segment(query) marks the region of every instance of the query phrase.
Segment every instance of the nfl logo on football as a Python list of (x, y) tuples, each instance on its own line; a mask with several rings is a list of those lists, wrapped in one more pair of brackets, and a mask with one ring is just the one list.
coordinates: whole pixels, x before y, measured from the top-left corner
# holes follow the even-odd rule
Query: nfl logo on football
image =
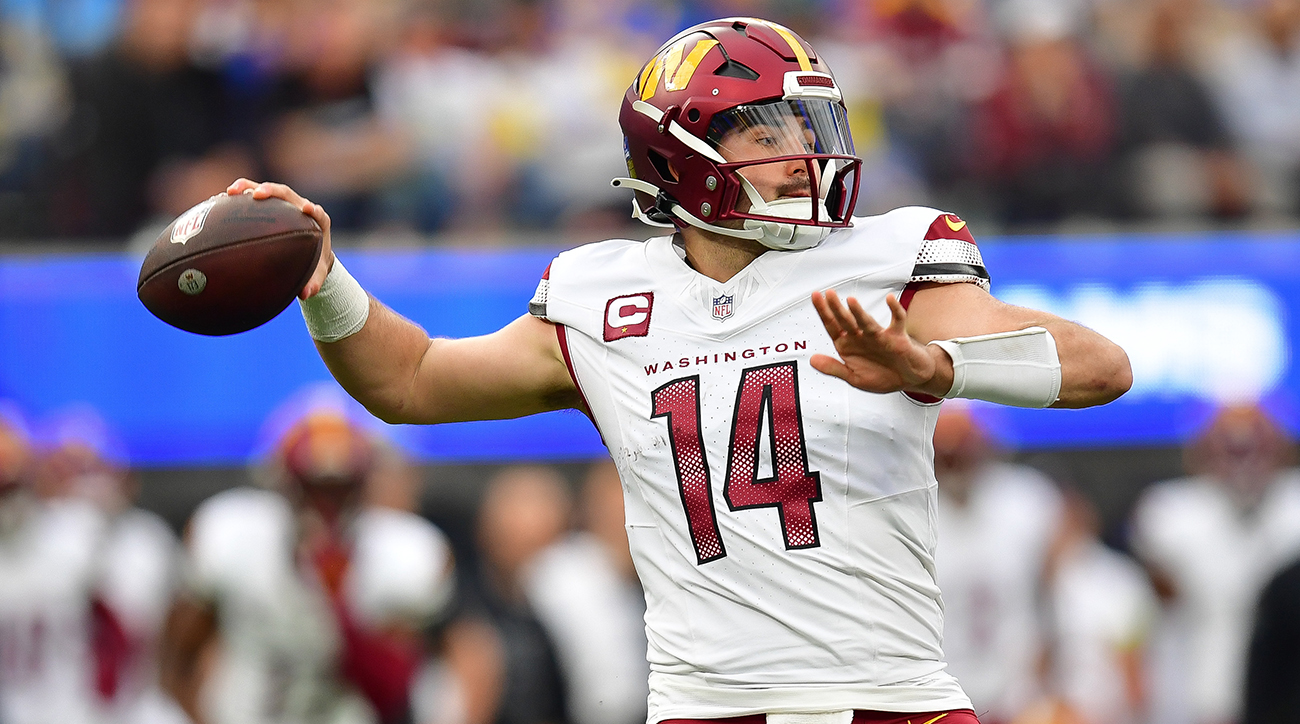
[(719, 320), (724, 320), (732, 316), (733, 310), (733, 296), (729, 295), (722, 295), (713, 299), (712, 304), (712, 318)]
[(207, 215), (215, 204), (215, 198), (203, 202), (191, 208), (175, 221), (170, 238), (170, 242), (184, 245), (188, 240), (202, 231)]

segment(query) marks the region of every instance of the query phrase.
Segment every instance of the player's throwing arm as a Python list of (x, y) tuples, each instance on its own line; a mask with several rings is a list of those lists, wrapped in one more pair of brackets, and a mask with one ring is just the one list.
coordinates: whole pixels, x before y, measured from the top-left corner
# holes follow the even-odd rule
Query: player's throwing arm
[(307, 200), (286, 185), (239, 179), (228, 188), (230, 194), (249, 192), (256, 198), (281, 197), (317, 221), (324, 233), (324, 245), (319, 264), (299, 296), (308, 328), (326, 365), (342, 387), (378, 417), (390, 423), (432, 423), (469, 420), (510, 418), (577, 405), (579, 397), (566, 370), (553, 327), (527, 314), (491, 335), (457, 340), (430, 339), (423, 329), (369, 296), (336, 259), (330, 245), (330, 218), (322, 207)]
[[(814, 368), (872, 393), (905, 391), (938, 397), (980, 399), (1024, 407), (1084, 407), (1111, 402), (1130, 388), (1133, 377), (1123, 349), (1089, 329), (1047, 313), (1004, 304), (975, 284), (924, 284), (912, 296), (907, 310), (890, 294), (891, 323), (882, 327), (851, 297), (845, 302), (833, 291), (814, 293), (812, 301), (840, 358), (818, 354), (809, 360)], [(284, 185), (239, 179), (228, 188), (230, 194), (251, 192), (255, 198), (281, 197), (312, 217), (324, 231), (324, 248), (317, 268), (300, 295), (305, 320), (322, 358), (341, 385), (380, 418), (390, 422), (424, 423), (516, 417), (581, 404), (550, 325), (526, 314), (492, 335), (458, 340), (433, 340), (419, 327), (370, 297), (336, 259), (330, 245), (330, 220), (325, 210)]]

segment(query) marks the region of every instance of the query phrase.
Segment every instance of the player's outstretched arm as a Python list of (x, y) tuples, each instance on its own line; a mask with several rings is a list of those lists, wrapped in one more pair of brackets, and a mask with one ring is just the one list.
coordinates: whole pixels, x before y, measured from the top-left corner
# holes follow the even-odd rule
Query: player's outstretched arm
[(1105, 337), (1085, 327), (1044, 312), (1005, 304), (974, 284), (927, 284), (916, 292), (907, 311), (890, 295), (891, 320), (888, 326), (881, 326), (851, 297), (845, 304), (833, 291), (813, 294), (813, 303), (836, 347), (840, 359), (818, 354), (810, 361), (817, 370), (842, 378), (855, 386), (872, 392), (913, 391), (940, 397), (948, 394), (954, 382), (953, 360), (945, 350), (928, 342), (981, 336), (1040, 327), (1050, 332), (1060, 362), (1060, 388), (1052, 407), (1075, 408), (1107, 403), (1121, 396), (1132, 384), (1131, 367), (1124, 351)]
[(372, 298), (370, 317), (358, 333), (335, 343), (316, 342), (323, 360), (341, 386), (385, 422), (426, 424), (457, 421), (512, 418), (546, 411), (579, 406), (580, 399), (565, 366), (552, 325), (525, 314), (497, 332), (485, 336), (459, 339), (429, 339), (422, 329)]
[[(581, 400), (564, 363), (553, 326), (526, 314), (493, 334), (465, 339), (430, 339), (423, 329), (372, 298), (359, 302), (364, 313), (339, 315), (350, 328), (342, 335), (314, 335), (320, 355), (340, 385), (379, 418), (391, 423), (430, 423), (515, 417), (579, 405)], [(305, 301), (319, 295), (336, 262), (330, 244), (329, 218), (322, 207), (305, 199), (285, 185), (239, 180), (230, 186), (227, 193), (251, 192), (256, 198), (278, 197), (290, 202), (315, 219), (324, 232), (324, 248), (320, 264), (300, 295)]]
[(951, 386), (953, 377), (951, 362), (945, 368), (941, 354), (910, 336), (906, 328), (907, 313), (892, 293), (886, 299), (892, 313), (890, 325), (883, 327), (852, 297), (843, 302), (834, 290), (813, 293), (812, 300), (828, 334), (834, 342), (839, 359), (826, 355), (813, 355), (810, 362), (818, 371), (838, 377), (856, 387), (870, 392), (885, 393), (904, 390), (942, 397)]

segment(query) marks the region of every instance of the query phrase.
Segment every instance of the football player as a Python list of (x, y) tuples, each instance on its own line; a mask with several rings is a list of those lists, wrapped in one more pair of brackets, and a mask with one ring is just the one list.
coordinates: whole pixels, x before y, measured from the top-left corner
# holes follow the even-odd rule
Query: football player
[(991, 441), (969, 410), (954, 404), (941, 412), (934, 434), (935, 471), (939, 487), (937, 577), (944, 594), (944, 651), (952, 673), (957, 676), (985, 723), (1010, 722), (1038, 695), (1040, 656), (1045, 645), (1041, 600), (1050, 548), (1062, 521), (1063, 505), (1056, 484), (1033, 468), (997, 460)]
[[(853, 218), (858, 168), (839, 85), (815, 50), (787, 28), (750, 17), (698, 24), (670, 40), (633, 80), (620, 111), (631, 176), (614, 182), (635, 192), (635, 214), (665, 231), (646, 242), (618, 238), (560, 253), (544, 276), (527, 314), (486, 337), (436, 340), (365, 293), (329, 250), (301, 294), (305, 319), (326, 364), (343, 387), (378, 416), (391, 422), (422, 423), (513, 417), (567, 407), (589, 412), (622, 475), (630, 548), (647, 595), (650, 722), (742, 717), (749, 722), (973, 721), (969, 700), (944, 665), (941, 649), (942, 609), (934, 568), (936, 498), (930, 438), (942, 397), (967, 397), (1032, 407), (1081, 407), (1113, 401), (1132, 384), (1124, 351), (1095, 332), (1045, 313), (1003, 304), (988, 293), (988, 274), (965, 220), (930, 208), (903, 208), (877, 217)], [(227, 192), (285, 198), (329, 229), (326, 211), (282, 185), (240, 179)]]
[(206, 500), (194, 514), (188, 526), (189, 590), (174, 603), (163, 640), (161, 669), (164, 686), (194, 721), (209, 724), (329, 721), (336, 724), (408, 721), (411, 711), (411, 685), (423, 658), (420, 632), (446, 606), (452, 585), (449, 546), (439, 529), (411, 512), (361, 504), (365, 480), (374, 467), (374, 446), (368, 434), (334, 411), (312, 411), (282, 437), (273, 465), (280, 489), (233, 488)]
[(1184, 456), (1189, 477), (1156, 483), (1141, 495), (1133, 514), (1133, 548), (1146, 567), (1165, 608), (1154, 646), (1152, 707), (1161, 719), (1207, 724), (1240, 719), (1250, 621), (1260, 594), (1272, 575), (1300, 553), (1300, 469), (1293, 467), (1293, 444), (1285, 432), (1262, 408), (1252, 405), (1224, 406), (1188, 447)]
[(644, 631), (645, 598), (637, 580), (624, 526), (623, 494), (616, 467), (608, 460), (593, 464), (584, 478), (580, 501), (582, 528), (539, 553), (526, 578), (527, 597), (537, 616), (553, 639), (560, 663), (566, 674), (566, 702), (572, 724), (641, 724), (645, 721), (648, 667), (645, 657), (647, 643)]
[(44, 498), (35, 492), (33, 447), (16, 409), (0, 401), (0, 720), (8, 724), (85, 723), (101, 721), (96, 683), (93, 601), (98, 587), (99, 547), (106, 525), (98, 511), (82, 499)]
[(68, 504), (80, 501), (91, 502), (103, 517), (104, 528), (92, 545), (96, 584), (90, 606), (93, 679), (102, 722), (176, 722), (176, 711), (158, 689), (156, 651), (162, 624), (174, 592), (180, 556), (178, 540), (169, 525), (155, 513), (132, 506), (139, 488), (138, 481), (130, 472), (124, 447), (99, 413), (90, 406), (74, 405), (42, 421), (41, 452), (34, 470), (34, 491), (46, 500)]
[(1045, 592), (1051, 639), (1046, 663), (1047, 685), (1058, 706), (1067, 707), (1082, 724), (1135, 724), (1154, 720), (1148, 711), (1147, 646), (1159, 602), (1145, 572), (1134, 560), (1104, 544), (1099, 538), (1100, 520), (1094, 504), (1067, 483), (1064, 489), (1064, 512), (1048, 568), (1048, 583)]

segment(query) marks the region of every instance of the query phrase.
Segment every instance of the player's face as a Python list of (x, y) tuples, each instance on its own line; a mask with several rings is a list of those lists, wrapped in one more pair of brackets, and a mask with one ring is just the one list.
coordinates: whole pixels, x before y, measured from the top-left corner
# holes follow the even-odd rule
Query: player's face
[(318, 515), (328, 525), (333, 526), (346, 518), (357, 506), (360, 501), (361, 485), (360, 481), (348, 481), (336, 480), (318, 482), (300, 481), (301, 502), (308, 509)]
[(1228, 409), (1220, 413), (1200, 442), (1200, 454), (1208, 471), (1249, 503), (1258, 499), (1283, 463), (1284, 447), (1276, 427), (1259, 409), (1251, 406)]
[[(780, 156), (788, 156), (813, 153), (815, 138), (813, 132), (798, 118), (788, 117), (778, 122), (735, 129), (726, 133), (718, 142), (719, 153), (729, 162), (745, 162)], [(812, 180), (818, 178), (809, 176), (810, 164), (815, 175), (818, 164), (799, 159), (743, 167), (738, 171), (758, 192), (764, 201), (770, 202), (780, 198), (809, 198), (812, 194)], [(737, 211), (747, 211), (750, 207), (749, 199), (742, 194), (737, 203)]]

